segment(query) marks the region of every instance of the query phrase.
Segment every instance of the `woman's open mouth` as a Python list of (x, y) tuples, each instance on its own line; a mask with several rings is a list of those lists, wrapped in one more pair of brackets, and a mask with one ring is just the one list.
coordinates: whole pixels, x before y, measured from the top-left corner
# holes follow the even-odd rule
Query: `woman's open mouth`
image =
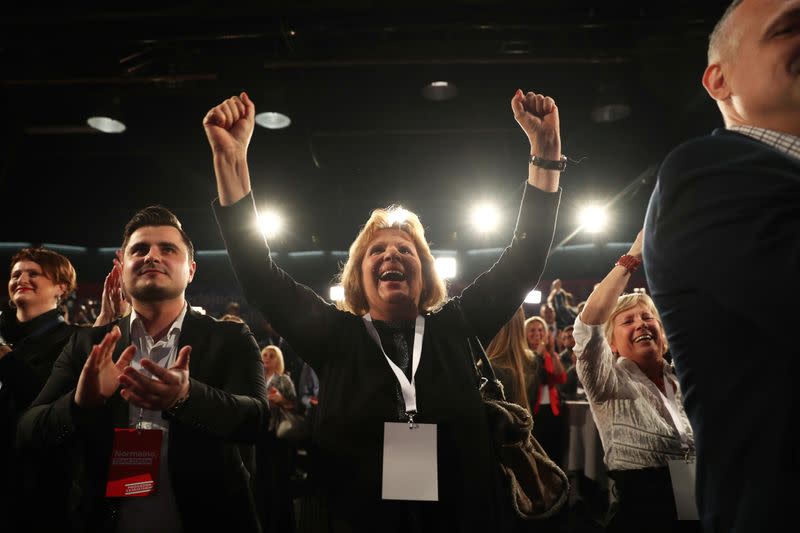
[(398, 270), (387, 270), (379, 274), (378, 280), (384, 282), (396, 282), (405, 281), (406, 277), (405, 273)]

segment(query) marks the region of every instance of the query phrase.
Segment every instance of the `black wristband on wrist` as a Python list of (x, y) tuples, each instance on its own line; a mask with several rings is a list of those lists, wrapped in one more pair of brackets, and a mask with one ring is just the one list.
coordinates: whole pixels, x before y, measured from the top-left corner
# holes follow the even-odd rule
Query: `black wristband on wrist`
[(553, 160), (545, 159), (535, 155), (531, 155), (529, 158), (529, 164), (532, 165), (549, 170), (556, 170), (560, 172), (564, 172), (567, 164), (567, 157), (563, 155), (559, 160)]

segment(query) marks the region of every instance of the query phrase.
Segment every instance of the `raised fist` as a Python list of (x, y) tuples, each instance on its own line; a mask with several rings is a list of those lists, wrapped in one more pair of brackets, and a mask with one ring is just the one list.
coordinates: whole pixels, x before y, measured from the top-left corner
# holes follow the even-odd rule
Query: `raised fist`
[(532, 154), (546, 159), (557, 160), (561, 157), (560, 123), (558, 109), (553, 98), (531, 92), (524, 94), (518, 89), (511, 101), (514, 117), (528, 137), (532, 150)]
[(203, 119), (203, 125), (211, 147), (215, 153), (236, 154), (242, 154), (246, 153), (254, 128), (255, 120), (255, 105), (243, 91), (239, 96), (234, 96), (224, 101), (220, 104), (210, 109)]

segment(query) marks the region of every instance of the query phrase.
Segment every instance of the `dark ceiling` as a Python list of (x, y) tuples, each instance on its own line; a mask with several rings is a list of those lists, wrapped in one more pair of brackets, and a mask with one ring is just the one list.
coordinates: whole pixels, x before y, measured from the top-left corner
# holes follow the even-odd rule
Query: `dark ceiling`
[[(617, 199), (611, 228), (601, 239), (630, 242), (642, 220), (657, 164), (676, 143), (720, 126), (716, 108), (700, 87), (707, 35), (725, 2), (656, 2), (637, 5), (609, 2), (483, 2), (406, 2), (402, 8), (374, 8), (371, 2), (350, 2), (335, 10), (318, 1), (255, 6), (231, 4), (223, 9), (202, 2), (169, 7), (144, 1), (123, 9), (21, 8), (0, 18), (3, 116), (0, 191), (5, 206), (0, 242), (25, 241), (101, 247), (118, 245), (123, 225), (133, 212), (148, 204), (161, 203), (175, 210), (200, 249), (222, 248), (209, 205), (215, 195), (210, 156), (200, 121), (210, 106), (246, 89), (260, 110), (284, 108), (294, 121), (287, 130), (257, 129), (251, 144), (251, 170), (258, 204), (279, 206), (289, 219), (290, 233), (274, 245), (280, 250), (345, 250), (372, 208), (398, 202), (419, 213), (435, 247), (450, 249), (498, 246), (508, 241), (526, 172), (528, 147), (510, 112), (509, 101), (517, 87), (553, 95), (561, 110), (563, 151), (574, 160), (562, 180), (564, 195), (558, 229), (559, 241), (575, 229), (575, 211), (584, 201)], [(478, 200), (496, 200), (507, 216), (500, 235), (477, 238), (466, 225), (468, 208)], [(85, 125), (87, 115), (117, 98), (129, 129), (121, 135), (98, 134)], [(631, 107), (630, 117), (613, 123), (595, 123), (590, 112), (600, 103), (624, 103)], [(422, 98), (421, 87), (440, 79), (457, 85), (459, 95), (438, 103)], [(588, 242), (580, 234), (571, 243)]]

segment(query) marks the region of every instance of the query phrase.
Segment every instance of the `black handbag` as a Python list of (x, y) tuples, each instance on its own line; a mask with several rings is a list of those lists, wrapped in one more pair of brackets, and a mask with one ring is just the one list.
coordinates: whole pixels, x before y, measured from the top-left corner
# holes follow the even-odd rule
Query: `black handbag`
[(552, 461), (532, 433), (533, 421), (529, 411), (519, 405), (506, 401), (502, 384), (497, 378), (481, 343), (477, 337), (467, 337), (478, 382), (478, 386), (485, 408), (489, 429), (505, 485), (504, 490), (509, 490), (512, 507), (519, 517), (528, 520), (546, 519), (556, 514), (567, 501), (569, 494), (569, 484), (567, 476), (556, 463)]
[(294, 412), (281, 409), (280, 418), (276, 425), (275, 431), (278, 438), (294, 442), (299, 442), (308, 438), (310, 432), (304, 415)]

